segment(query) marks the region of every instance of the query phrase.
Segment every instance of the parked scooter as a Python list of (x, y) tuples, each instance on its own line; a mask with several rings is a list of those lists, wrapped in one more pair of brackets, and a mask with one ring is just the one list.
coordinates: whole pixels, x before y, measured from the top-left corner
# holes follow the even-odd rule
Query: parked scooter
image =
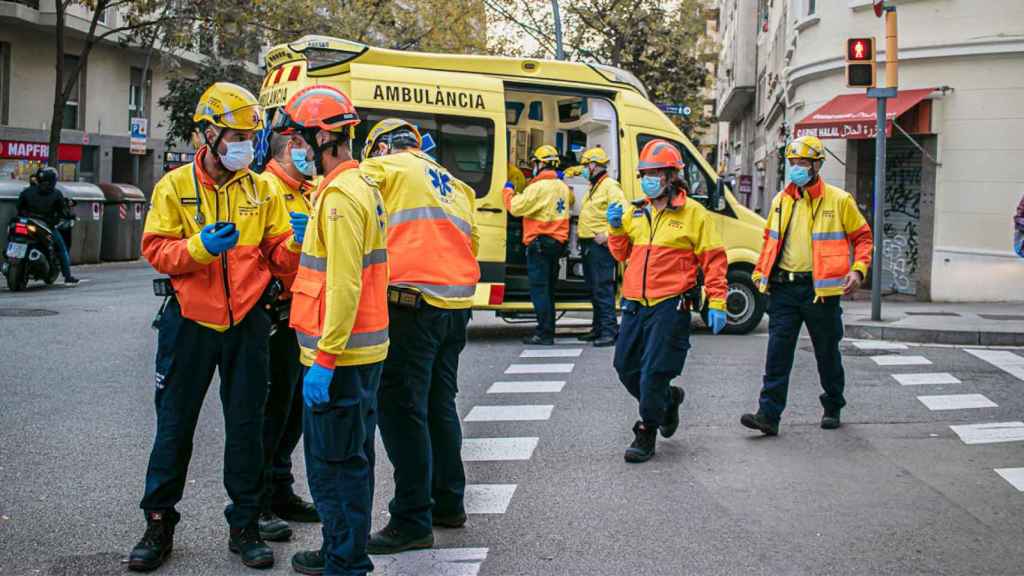
[(52, 235), (61, 233), (61, 229), (68, 229), (74, 226), (74, 219), (63, 219), (54, 230), (42, 219), (29, 216), (18, 216), (11, 220), (8, 227), (8, 241), (5, 250), (6, 261), (0, 264), (0, 272), (5, 278), (9, 290), (13, 292), (25, 289), (30, 279), (39, 279), (49, 285), (55, 282), (61, 271), (60, 255)]

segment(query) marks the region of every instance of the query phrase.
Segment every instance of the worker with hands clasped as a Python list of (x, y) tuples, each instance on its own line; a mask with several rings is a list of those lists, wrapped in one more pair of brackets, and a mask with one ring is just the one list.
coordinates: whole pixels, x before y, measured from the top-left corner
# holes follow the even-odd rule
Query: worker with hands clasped
[(679, 150), (665, 140), (655, 139), (646, 144), (641, 152), (638, 166), (644, 197), (625, 210), (621, 203), (612, 203), (606, 211), (610, 228), (609, 247), (616, 260), (627, 263), (622, 289), (622, 325), (615, 349), (614, 366), (626, 390), (639, 401), (640, 420), (633, 427), (635, 438), (625, 453), (625, 461), (633, 463), (648, 461), (654, 454), (658, 430), (665, 438), (672, 437), (679, 425), (679, 410), (684, 398), (684, 390), (669, 383), (681, 374), (690, 345), (691, 304), (699, 301), (698, 271), (703, 271), (704, 285), (708, 298), (709, 322), (714, 333), (718, 334), (726, 325), (727, 256), (708, 210), (688, 198), (679, 173), (685, 168)]
[(791, 142), (786, 149), (789, 185), (773, 199), (767, 222), (762, 251), (752, 278), (761, 291), (769, 293), (769, 342), (758, 412), (741, 416), (741, 424), (770, 436), (778, 433), (780, 418), (786, 404), (791, 369), (802, 324), (806, 324), (813, 346), (823, 393), (820, 398), (824, 410), (820, 425), (826, 430), (840, 427), (840, 411), (846, 404), (844, 396), (845, 377), (839, 345), (844, 334), (840, 298), (858, 289), (871, 265), (873, 245), (871, 229), (860, 212), (852, 195), (823, 181), (819, 173), (825, 160), (824, 144), (815, 136), (803, 136)]
[(570, 226), (569, 221), (574, 198), (572, 191), (561, 179), (557, 171), (560, 164), (558, 152), (552, 145), (544, 145), (537, 148), (532, 158), (534, 176), (522, 192), (517, 194), (511, 182), (506, 183), (503, 193), (505, 206), (510, 215), (523, 217), (523, 243), (526, 247), (526, 256), (530, 296), (537, 319), (536, 333), (524, 339), (524, 343), (530, 345), (553, 345), (555, 333), (555, 291), (559, 270), (559, 260), (565, 255)]
[(270, 318), (259, 304), (273, 276), (294, 275), (301, 246), (295, 241), (283, 201), (249, 170), (255, 133), (262, 127), (262, 112), (253, 94), (238, 85), (220, 82), (209, 87), (201, 97), (193, 118), (206, 144), (198, 150), (194, 162), (167, 173), (155, 186), (142, 242), (142, 254), (157, 271), (170, 277), (170, 288), (161, 289), (162, 294), (171, 293), (157, 320), (156, 398), (157, 428), (146, 476), (145, 491), (141, 504), (147, 519), (147, 532), (129, 555), (128, 569), (146, 571), (159, 567), (171, 551), (175, 526), (180, 517), (175, 508), (184, 490), (195, 428), (214, 370), (218, 371), (225, 423), (224, 483), (231, 501), (225, 512), (230, 528), (229, 546), (248, 567), (263, 568), (273, 565), (273, 553), (260, 536), (258, 522), (263, 486), (262, 422), (267, 395)]

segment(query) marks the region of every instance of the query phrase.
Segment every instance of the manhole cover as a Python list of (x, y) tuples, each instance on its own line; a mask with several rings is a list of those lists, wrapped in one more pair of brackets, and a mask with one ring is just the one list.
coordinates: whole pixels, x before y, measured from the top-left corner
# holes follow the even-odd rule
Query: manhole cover
[(991, 314), (979, 314), (978, 316), (982, 318), (987, 320), (1002, 321), (1024, 321), (1024, 315), (1013, 315)]
[(937, 311), (908, 311), (904, 313), (909, 316), (927, 316), (950, 317), (959, 317), (960, 315), (956, 313), (951, 312)]
[(45, 309), (21, 308), (0, 308), (0, 317), (37, 317), (58, 315), (57, 311)]

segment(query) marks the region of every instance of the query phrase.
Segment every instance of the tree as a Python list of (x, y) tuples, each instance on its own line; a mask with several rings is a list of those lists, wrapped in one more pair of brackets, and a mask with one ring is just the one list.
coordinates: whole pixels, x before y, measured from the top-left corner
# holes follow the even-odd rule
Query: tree
[[(704, 114), (704, 92), (710, 79), (705, 57), (709, 49), (705, 35), (704, 0), (577, 0), (562, 3), (563, 27), (567, 30), (565, 51), (568, 59), (606, 64), (627, 70), (642, 80), (653, 102), (684, 103), (694, 111), (690, 117), (672, 117), (678, 126), (689, 132), (709, 125), (712, 119)], [(488, 8), (495, 17), (521, 30), (536, 44), (538, 52), (547, 57), (554, 56), (554, 33), (549, 0), (486, 0)]]

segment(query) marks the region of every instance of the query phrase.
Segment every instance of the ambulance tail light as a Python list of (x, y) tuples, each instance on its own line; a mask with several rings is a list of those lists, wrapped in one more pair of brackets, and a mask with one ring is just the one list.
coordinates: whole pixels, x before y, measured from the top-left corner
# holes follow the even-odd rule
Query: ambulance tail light
[(491, 284), (488, 303), (490, 305), (499, 305), (503, 304), (505, 293), (505, 284)]

